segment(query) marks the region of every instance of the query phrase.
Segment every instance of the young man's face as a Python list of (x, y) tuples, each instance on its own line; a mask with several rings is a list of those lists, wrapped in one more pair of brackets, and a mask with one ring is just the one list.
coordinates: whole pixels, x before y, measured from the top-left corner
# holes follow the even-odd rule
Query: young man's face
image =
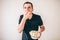
[(24, 12), (24, 14), (30, 13), (31, 15), (33, 10), (33, 9), (31, 5), (32, 4), (24, 4), (23, 8)]

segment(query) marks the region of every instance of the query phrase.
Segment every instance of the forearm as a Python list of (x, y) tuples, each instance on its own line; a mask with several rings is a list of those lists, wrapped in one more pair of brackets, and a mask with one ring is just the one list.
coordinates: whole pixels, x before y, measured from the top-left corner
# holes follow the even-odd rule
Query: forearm
[(26, 20), (24, 17), (23, 18), (20, 24), (19, 25), (18, 31), (21, 32), (23, 31)]
[(45, 25), (44, 27), (43, 25), (39, 27), (38, 34), (38, 38), (40, 38), (42, 33), (45, 29)]

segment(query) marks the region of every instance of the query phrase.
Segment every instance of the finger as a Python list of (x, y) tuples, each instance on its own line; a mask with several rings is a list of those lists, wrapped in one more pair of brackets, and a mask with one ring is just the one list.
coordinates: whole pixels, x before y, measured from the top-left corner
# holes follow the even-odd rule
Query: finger
[(31, 13), (32, 12), (28, 12), (29, 16)]

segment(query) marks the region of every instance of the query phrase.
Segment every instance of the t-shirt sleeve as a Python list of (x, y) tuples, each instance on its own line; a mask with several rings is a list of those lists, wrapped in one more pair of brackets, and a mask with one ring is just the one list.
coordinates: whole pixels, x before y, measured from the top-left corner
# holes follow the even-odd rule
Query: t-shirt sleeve
[(39, 26), (43, 25), (43, 22), (40, 15), (39, 18), (38, 22)]
[(19, 18), (19, 20), (18, 24), (20, 24), (21, 21), (23, 17), (23, 16), (22, 14)]

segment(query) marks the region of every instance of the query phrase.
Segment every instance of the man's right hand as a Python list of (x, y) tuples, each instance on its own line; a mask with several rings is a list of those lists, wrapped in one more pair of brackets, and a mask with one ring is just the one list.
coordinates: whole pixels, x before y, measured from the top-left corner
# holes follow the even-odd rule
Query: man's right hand
[(30, 12), (26, 13), (23, 17), (25, 20), (29, 19), (31, 15), (30, 16)]

